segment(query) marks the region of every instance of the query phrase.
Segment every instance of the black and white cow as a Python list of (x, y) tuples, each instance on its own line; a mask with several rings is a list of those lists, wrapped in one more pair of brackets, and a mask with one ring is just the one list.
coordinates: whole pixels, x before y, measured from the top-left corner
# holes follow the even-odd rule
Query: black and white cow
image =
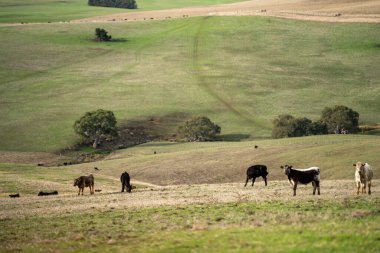
[(249, 180), (252, 179), (252, 187), (257, 177), (263, 177), (265, 184), (266, 187), (267, 185), (267, 175), (269, 174), (267, 171), (267, 166), (265, 165), (253, 165), (248, 168), (246, 174), (247, 172), (247, 177), (246, 182), (244, 186), (246, 187)]
[(312, 167), (305, 169), (296, 169), (289, 165), (281, 166), (281, 167), (284, 171), (285, 174), (288, 178), (289, 182), (293, 188), (293, 196), (296, 196), (296, 191), (297, 187), (297, 183), (306, 184), (312, 183), (313, 187), (313, 194), (314, 196), (317, 188), (318, 192), (318, 195), (320, 195), (320, 168), (318, 167)]

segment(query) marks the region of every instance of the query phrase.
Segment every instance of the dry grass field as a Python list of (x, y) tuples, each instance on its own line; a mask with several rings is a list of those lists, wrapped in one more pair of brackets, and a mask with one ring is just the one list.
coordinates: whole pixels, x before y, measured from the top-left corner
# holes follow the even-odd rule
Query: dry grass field
[(214, 5), (203, 7), (191, 7), (175, 9), (122, 13), (93, 17), (77, 20), (79, 22), (94, 22), (117, 21), (139, 21), (143, 20), (177, 18), (200, 16), (269, 16), (303, 20), (307, 20), (329, 22), (380, 22), (380, 5), (379, 1), (373, 0), (284, 0), (280, 1), (276, 0), (252, 0), (220, 5)]

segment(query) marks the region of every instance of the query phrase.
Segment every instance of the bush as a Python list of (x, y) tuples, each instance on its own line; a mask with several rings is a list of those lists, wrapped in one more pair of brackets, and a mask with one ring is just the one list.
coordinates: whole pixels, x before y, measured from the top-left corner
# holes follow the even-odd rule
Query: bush
[(296, 137), (313, 135), (326, 134), (327, 132), (327, 127), (325, 123), (320, 121), (313, 122), (309, 119), (305, 117), (295, 118), (293, 116), (286, 114), (280, 115), (276, 118), (273, 121), (272, 138)]
[(88, 3), (88, 5), (92, 6), (111, 7), (118, 8), (137, 9), (137, 4), (135, 0), (89, 0)]
[(327, 125), (328, 133), (340, 133), (344, 130), (348, 130), (350, 133), (354, 133), (358, 132), (359, 113), (345, 106), (341, 105), (337, 105), (332, 108), (327, 107), (322, 111), (321, 120), (323, 122)]
[(109, 33), (104, 29), (98, 28), (97, 28), (96, 27), (95, 32), (96, 40), (99, 41), (109, 41), (113, 38), (107, 34)]
[(213, 123), (209, 118), (205, 117), (197, 117), (187, 121), (182, 127), (181, 125), (178, 129), (178, 134), (181, 138), (185, 138), (188, 141), (210, 141), (215, 140), (217, 136), (221, 131), (221, 127)]

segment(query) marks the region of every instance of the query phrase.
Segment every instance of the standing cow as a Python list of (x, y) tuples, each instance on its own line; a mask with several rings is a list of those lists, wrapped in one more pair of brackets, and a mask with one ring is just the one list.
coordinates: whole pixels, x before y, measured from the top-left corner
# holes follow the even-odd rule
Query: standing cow
[(90, 194), (94, 194), (94, 177), (91, 173), (89, 176), (81, 176), (78, 178), (74, 180), (74, 186), (78, 186), (79, 189), (78, 194), (79, 196), (81, 191), (83, 196), (84, 187), (89, 187), (90, 191)]
[(357, 195), (359, 194), (360, 188), (361, 186), (362, 190), (362, 194), (365, 194), (366, 192), (366, 186), (368, 183), (368, 193), (370, 196), (371, 192), (371, 181), (373, 177), (373, 171), (371, 166), (367, 163), (356, 162), (358, 163), (352, 165), (356, 167), (355, 175), (355, 179), (357, 188)]
[(130, 183), (130, 178), (129, 174), (125, 171), (125, 172), (121, 174), (120, 180), (122, 185), (122, 189), (121, 192), (125, 192), (124, 191), (125, 188), (127, 192), (130, 193), (132, 189), (132, 185)]
[(245, 187), (250, 179), (252, 179), (252, 187), (257, 177), (263, 177), (265, 184), (266, 187), (267, 185), (267, 175), (269, 174), (267, 171), (267, 166), (263, 165), (253, 165), (247, 169), (247, 177), (246, 182), (244, 186)]
[(317, 189), (318, 191), (318, 195), (320, 195), (320, 168), (318, 167), (312, 167), (305, 169), (296, 169), (294, 168), (290, 165), (286, 165), (284, 166), (280, 166), (284, 171), (285, 174), (288, 178), (289, 182), (291, 185), (293, 189), (293, 196), (296, 196), (296, 191), (298, 183), (305, 184), (307, 184), (312, 183), (313, 187), (313, 194), (314, 196)]

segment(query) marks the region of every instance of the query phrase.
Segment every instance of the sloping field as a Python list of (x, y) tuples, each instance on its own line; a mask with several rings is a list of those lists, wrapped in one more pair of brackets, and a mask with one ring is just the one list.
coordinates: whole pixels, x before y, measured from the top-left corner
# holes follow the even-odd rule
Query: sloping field
[(154, 0), (138, 0), (138, 9), (134, 10), (88, 6), (88, 0), (35, 0), (31, 1), (27, 0), (0, 0), (0, 23), (4, 23), (55, 22), (66, 22), (71, 20), (102, 15), (108, 14), (142, 12), (140, 11), (152, 10), (176, 8), (194, 6), (204, 6), (216, 4), (230, 3), (240, 1), (238, 0), (188, 0), (184, 1), (172, 0), (162, 0), (158, 1)]
[(116, 40), (111, 43), (97, 43), (92, 40), (94, 31), (100, 24), (54, 24), (8, 27), (1, 27), (0, 68), (0, 118), (0, 149), (18, 151), (52, 151), (71, 146), (76, 140), (72, 126), (75, 120), (88, 111), (102, 108), (114, 111), (120, 126), (136, 125), (149, 126), (153, 123), (158, 132), (166, 134), (174, 133), (179, 124), (194, 115), (205, 115), (221, 126), (224, 140), (270, 137), (271, 121), (277, 114), (285, 113), (317, 119), (325, 106), (344, 104), (360, 112), (360, 123), (377, 124), (380, 120), (379, 112), (379, 53), (378, 39), (380, 31), (376, 24), (329, 24), (257, 17), (203, 17), (168, 21), (154, 21), (127, 23), (110, 23), (102, 25)]
[[(119, 177), (123, 171), (128, 171), (134, 182), (141, 186), (159, 186), (191, 184), (245, 183), (246, 175), (246, 169), (252, 164), (264, 164), (268, 166), (269, 174), (269, 181), (286, 179), (279, 165), (290, 164), (297, 168), (303, 168), (314, 166), (320, 166), (322, 180), (342, 179), (353, 180), (355, 168), (351, 165), (357, 161), (368, 162), (374, 167), (374, 178), (380, 179), (378, 150), (380, 149), (380, 137), (374, 136), (318, 136), (313, 137), (234, 143), (223, 142), (211, 143), (150, 143), (136, 147), (112, 153), (105, 160), (92, 163), (85, 163), (71, 166), (51, 167), (38, 167), (34, 164), (25, 165), (5, 164), (0, 165), (1, 179), (0, 190), (2, 197), (19, 191), (23, 195), (34, 195), (41, 190), (51, 191), (56, 190), (62, 193), (76, 194), (72, 184), (73, 179), (81, 175), (94, 174), (97, 183), (96, 188), (101, 188), (105, 192), (119, 191)], [(19, 163), (20, 158), (16, 157), (13, 163)], [(258, 179), (258, 184), (262, 185), (261, 179)], [(140, 182), (150, 183), (144, 185)], [(94, 170), (95, 166), (100, 170)], [(39, 161), (44, 163), (43, 158)]]
[(328, 22), (371, 22), (380, 23), (380, 5), (379, 1), (373, 0), (280, 0), (252, 0), (250, 1), (244, 1), (230, 4), (206, 6), (207, 7), (194, 7), (154, 11), (132, 12), (92, 17), (80, 20), (80, 22), (129, 21), (156, 19), (179, 18), (192, 16), (270, 16), (294, 19), (319, 21)]

